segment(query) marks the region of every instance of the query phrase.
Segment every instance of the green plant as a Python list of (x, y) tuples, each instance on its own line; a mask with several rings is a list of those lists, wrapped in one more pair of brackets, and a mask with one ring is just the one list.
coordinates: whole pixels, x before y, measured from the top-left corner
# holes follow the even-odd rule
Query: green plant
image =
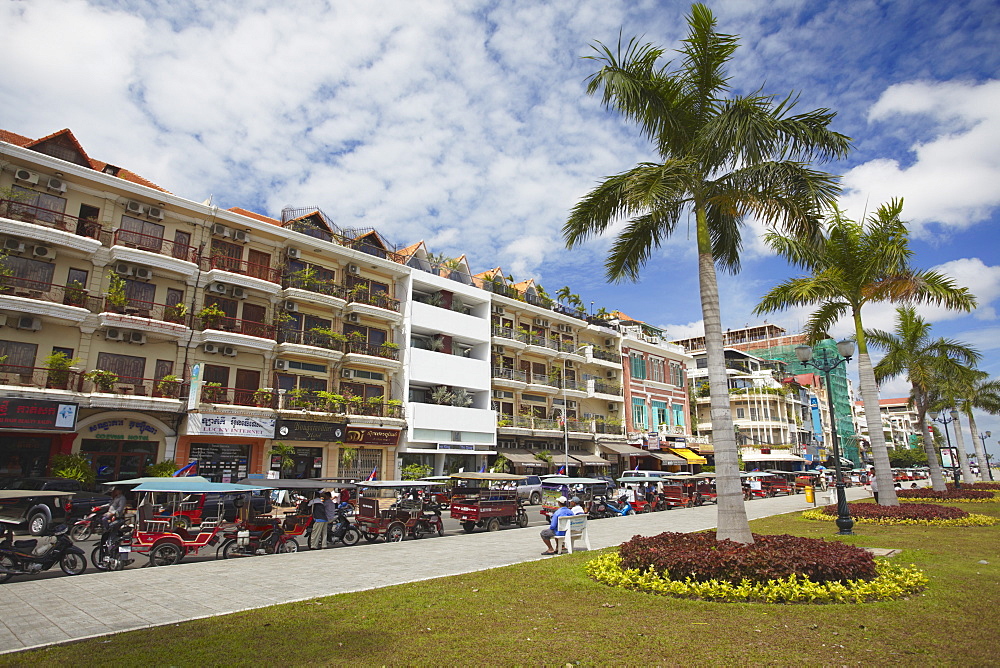
[(144, 468), (143, 475), (147, 477), (170, 477), (177, 471), (178, 467), (174, 460), (165, 460), (154, 464), (149, 465)]
[(288, 405), (292, 407), (301, 408), (308, 406), (308, 398), (307, 400), (308, 390), (301, 388), (296, 388), (288, 391), (287, 396), (289, 397), (288, 401)]
[(270, 406), (274, 398), (274, 391), (270, 388), (259, 388), (253, 392), (253, 399), (256, 406), (261, 407), (265, 407)]
[(66, 285), (64, 292), (64, 300), (66, 304), (78, 306), (83, 304), (88, 293), (81, 282), (75, 280)]
[(433, 470), (431, 466), (421, 464), (413, 463), (402, 468), (400, 472), (400, 478), (403, 480), (416, 480), (430, 475)]
[(182, 323), (188, 314), (188, 308), (184, 303), (178, 302), (174, 304), (166, 306), (164, 310), (164, 319), (170, 322)]
[(451, 402), (453, 406), (467, 408), (472, 406), (473, 402), (473, 396), (464, 388), (457, 388), (452, 394), (452, 398)]
[(317, 398), (323, 402), (323, 406), (330, 412), (344, 412), (345, 397), (343, 395), (331, 392), (323, 391), (317, 391), (316, 394)]
[(42, 361), (42, 366), (48, 370), (47, 386), (58, 389), (65, 389), (67, 385), (71, 368), (81, 361), (77, 358), (69, 358), (63, 352), (53, 351)]
[(490, 468), (490, 472), (499, 473), (509, 472), (510, 466), (510, 462), (503, 454), (499, 454)]
[(399, 345), (395, 343), (391, 342), (385, 342), (381, 344), (381, 348), (388, 350), (399, 350)]
[(551, 464), (553, 460), (551, 453), (547, 450), (543, 450), (534, 453), (535, 458), (546, 463)]
[(213, 303), (204, 307), (199, 311), (198, 316), (201, 320), (203, 329), (217, 329), (221, 323), (222, 319), (226, 317), (226, 313), (219, 308), (217, 304)]
[(431, 397), (434, 402), (439, 405), (451, 405), (454, 399), (454, 394), (449, 390), (447, 386), (439, 386), (432, 392)]
[(165, 397), (175, 397), (179, 394), (180, 382), (181, 379), (176, 375), (172, 374), (167, 374), (158, 381), (157, 386), (159, 393)]
[(295, 453), (295, 448), (276, 440), (267, 453), (268, 457), (280, 456), (280, 467), (283, 472), (289, 470), (294, 467), (295, 463), (293, 457)]
[(207, 382), (203, 384), (203, 397), (206, 402), (211, 403), (221, 403), (225, 398), (225, 392), (222, 387), (221, 383), (215, 382)]
[(293, 287), (297, 287), (302, 289), (309, 290), (319, 285), (320, 281), (316, 278), (317, 272), (314, 266), (307, 266), (302, 269), (295, 271), (291, 275)]
[(111, 371), (96, 369), (85, 373), (84, 378), (94, 383), (98, 391), (102, 393), (113, 393), (115, 384), (119, 381), (119, 376)]
[(85, 486), (92, 486), (96, 480), (96, 472), (87, 458), (80, 454), (54, 454), (51, 459), (51, 473), (56, 477), (76, 480)]
[(341, 465), (346, 468), (350, 468), (356, 460), (358, 455), (358, 448), (348, 447), (341, 447), (340, 454)]
[(124, 279), (116, 273), (110, 274), (110, 283), (107, 298), (107, 302), (113, 307), (120, 310), (125, 308), (128, 303), (126, 293), (126, 283)]

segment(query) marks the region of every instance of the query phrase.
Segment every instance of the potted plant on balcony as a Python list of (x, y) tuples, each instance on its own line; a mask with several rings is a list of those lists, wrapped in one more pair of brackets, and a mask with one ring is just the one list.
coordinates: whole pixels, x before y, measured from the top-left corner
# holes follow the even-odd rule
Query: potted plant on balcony
[(365, 344), (365, 335), (357, 331), (351, 331), (346, 335), (348, 346), (348, 352), (363, 352), (363, 344)]
[(126, 292), (126, 283), (124, 279), (117, 274), (112, 273), (110, 276), (110, 283), (107, 298), (108, 305), (116, 312), (123, 313), (128, 303)]
[(203, 384), (203, 398), (208, 403), (221, 403), (225, 401), (225, 392), (220, 382), (208, 382)]
[(119, 381), (119, 376), (111, 371), (96, 369), (86, 373), (84, 378), (92, 382), (99, 393), (113, 393), (115, 385)]
[(384, 399), (380, 396), (366, 398), (364, 406), (365, 414), (373, 416), (383, 416), (383, 403)]
[(390, 399), (385, 401), (385, 408), (386, 406), (385, 415), (387, 417), (395, 417), (397, 418), (402, 417), (402, 410), (403, 402), (400, 400)]
[(289, 276), (290, 280), (289, 287), (297, 288), (305, 290), (312, 291), (320, 283), (316, 276), (317, 274), (315, 267), (311, 266), (308, 266), (293, 272)]
[(365, 400), (364, 396), (352, 395), (346, 395), (345, 398), (349, 413), (356, 415), (364, 414), (363, 411)]
[(83, 306), (88, 293), (81, 282), (75, 280), (66, 285), (64, 292), (64, 304), (74, 306)]
[(179, 395), (180, 383), (180, 379), (177, 375), (171, 374), (166, 374), (157, 382), (157, 390), (162, 397), (167, 398), (175, 398)]
[(391, 342), (383, 342), (379, 348), (380, 356), (390, 359), (395, 359), (395, 352), (399, 350), (399, 345), (395, 343)]
[(288, 406), (292, 408), (305, 409), (308, 405), (307, 390), (300, 388), (291, 389), (287, 394), (288, 398)]
[(253, 398), (255, 406), (260, 407), (269, 407), (272, 405), (274, 397), (274, 391), (270, 388), (261, 388), (254, 391)]
[(323, 402), (323, 408), (325, 408), (327, 412), (334, 413), (341, 413), (345, 412), (345, 398), (343, 395), (331, 392), (323, 391), (318, 391), (316, 394), (319, 399)]
[(183, 324), (185, 319), (188, 314), (188, 309), (186, 305), (178, 301), (176, 304), (166, 306), (164, 310), (164, 319), (169, 322)]
[(473, 396), (464, 388), (460, 388), (453, 391), (452, 406), (467, 408), (472, 406), (473, 402)]
[(227, 315), (214, 303), (204, 307), (197, 315), (201, 320), (203, 329), (218, 329), (223, 319)]
[(68, 384), (71, 368), (81, 361), (76, 358), (69, 359), (63, 352), (56, 352), (54, 351), (45, 358), (42, 363), (44, 367), (48, 370), (46, 387), (53, 389), (68, 389)]
[(454, 399), (454, 394), (449, 390), (447, 386), (439, 386), (432, 392), (431, 397), (434, 402), (439, 405), (451, 405)]

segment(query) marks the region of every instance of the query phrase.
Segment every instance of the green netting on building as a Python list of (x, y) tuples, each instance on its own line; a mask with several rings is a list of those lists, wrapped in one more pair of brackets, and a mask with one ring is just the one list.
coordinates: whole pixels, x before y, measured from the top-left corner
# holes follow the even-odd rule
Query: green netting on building
[[(852, 402), (848, 389), (846, 364), (842, 364), (830, 373), (831, 394), (833, 401), (833, 410), (842, 456), (854, 462), (855, 466), (860, 466), (862, 461), (858, 445), (858, 437), (854, 428)], [(823, 375), (811, 367), (804, 367), (795, 354), (796, 345), (781, 345), (751, 349), (746, 351), (764, 359), (779, 360), (786, 364), (786, 371), (789, 375), (812, 374)], [(833, 339), (826, 339), (814, 346), (815, 350), (826, 350), (832, 357), (840, 357)]]

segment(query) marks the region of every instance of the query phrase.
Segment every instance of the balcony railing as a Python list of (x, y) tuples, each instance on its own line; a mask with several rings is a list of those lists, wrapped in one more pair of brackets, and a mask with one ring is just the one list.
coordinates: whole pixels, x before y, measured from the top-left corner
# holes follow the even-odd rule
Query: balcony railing
[(216, 269), (260, 279), (277, 284), (281, 284), (280, 269), (274, 268), (220, 255), (214, 255), (202, 259), (202, 269), (207, 270)]
[(621, 384), (611, 383), (597, 379), (595, 379), (595, 384), (594, 391), (600, 393), (614, 395), (623, 396), (623, 390)]
[(522, 332), (512, 328), (495, 325), (492, 328), (492, 335), (495, 336), (523, 342), (527, 343), (530, 336)]
[(616, 352), (607, 351), (594, 348), (592, 352), (594, 358), (612, 362), (621, 362), (621, 355)]
[[(528, 415), (513, 416), (504, 414), (499, 414), (497, 421), (498, 428), (507, 427), (525, 429), (563, 431), (564, 427), (558, 419), (541, 418)], [(570, 432), (608, 434), (622, 434), (622, 424), (611, 424), (597, 420), (583, 420), (569, 419), (565, 428)]]
[(587, 384), (586, 381), (580, 380), (568, 379), (564, 379), (560, 385), (563, 389), (570, 390), (581, 391), (585, 392), (587, 388)]
[(28, 279), (9, 276), (0, 278), (0, 294), (10, 295), (83, 308), (97, 313), (100, 309), (102, 300), (98, 297), (93, 297), (85, 290), (74, 285), (69, 287), (35, 281)]
[(111, 236), (97, 221), (90, 219), (83, 219), (40, 207), (12, 200), (5, 199), (0, 201), (0, 216), (15, 220), (39, 225), (75, 234), (81, 236), (95, 239), (106, 245), (110, 242)]
[(46, 389), (67, 390), (77, 392), (81, 391), (82, 376), (80, 372), (69, 370), (52, 370), (45, 368), (0, 364), (0, 385)]
[(281, 283), (283, 288), (295, 288), (342, 299), (347, 299), (347, 290), (345, 286), (330, 282), (290, 275), (283, 278)]
[(286, 410), (301, 410), (341, 415), (349, 415), (394, 418), (404, 418), (404, 408), (397, 402), (389, 403), (379, 398), (375, 400), (365, 400), (358, 397), (344, 397), (342, 401), (337, 401), (327, 397), (321, 397), (318, 392), (300, 392), (296, 390), (287, 391), (282, 408)]
[(581, 347), (572, 342), (560, 341), (556, 343), (557, 348), (560, 352), (569, 353), (576, 353), (583, 354)]
[(586, 313), (582, 311), (557, 303), (552, 306), (552, 310), (559, 313), (578, 319), (586, 321), (588, 317)]
[(335, 339), (327, 334), (311, 331), (299, 331), (282, 329), (278, 331), (278, 341), (281, 343), (289, 343), (316, 347), (338, 351), (343, 351), (345, 347), (345, 342)]
[(367, 342), (356, 342), (348, 341), (347, 346), (347, 352), (374, 356), (398, 361), (399, 357), (399, 353), (398, 348), (389, 346), (366, 343)]
[(211, 329), (236, 333), (267, 339), (276, 340), (277, 334), (277, 328), (273, 325), (265, 323), (226, 317), (219, 318), (207, 316), (199, 316), (192, 319), (197, 328), (203, 330)]
[(524, 371), (514, 369), (502, 368), (498, 368), (494, 367), (492, 370), (492, 378), (504, 379), (522, 382), (526, 382), (526, 375)]
[(104, 311), (109, 312), (156, 320), (189, 326), (190, 317), (185, 306), (181, 304), (168, 305), (132, 299), (128, 299), (124, 305), (113, 303), (109, 297), (104, 299)]
[(405, 264), (407, 259), (404, 255), (358, 239), (353, 239), (337, 235), (334, 240), (344, 246), (350, 248), (360, 251), (372, 256), (390, 260), (399, 264)]
[(197, 263), (200, 257), (197, 248), (186, 244), (182, 244), (159, 237), (119, 228), (114, 234), (114, 244), (136, 249), (152, 252), (188, 262)]
[[(202, 385), (201, 399), (204, 403), (246, 406), (259, 406), (258, 401), (260, 397), (260, 391), (255, 389), (224, 387), (207, 384)], [(277, 395), (273, 393), (266, 401), (267, 407), (272, 407)]]
[(84, 378), (82, 387), (84, 392), (112, 394), (175, 399), (186, 399), (188, 395), (189, 384), (181, 381), (165, 381), (161, 379), (144, 378), (112, 375), (105, 380)]
[(560, 387), (560, 382), (558, 378), (553, 378), (545, 374), (531, 374), (528, 381), (529, 382), (536, 385), (545, 385), (553, 387)]
[(374, 292), (363, 290), (352, 289), (347, 292), (348, 298), (350, 302), (366, 304), (393, 311), (398, 313), (400, 309), (400, 301), (391, 297), (383, 292)]

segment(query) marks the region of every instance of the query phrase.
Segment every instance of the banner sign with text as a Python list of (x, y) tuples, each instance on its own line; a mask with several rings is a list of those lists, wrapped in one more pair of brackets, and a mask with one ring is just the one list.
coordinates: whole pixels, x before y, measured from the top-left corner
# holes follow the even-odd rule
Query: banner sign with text
[(355, 427), (347, 428), (347, 437), (346, 442), (353, 445), (370, 445), (393, 446), (397, 445), (401, 430), (389, 429)]
[(275, 438), (275, 419), (228, 415), (202, 413), (188, 414), (187, 431), (188, 435), (202, 436), (207, 435), (256, 438)]
[(21, 399), (0, 399), (0, 429), (21, 429), (75, 432), (78, 409), (78, 404), (52, 401)]
[(275, 438), (297, 441), (336, 442), (346, 440), (347, 425), (343, 422), (321, 422), (278, 419)]

